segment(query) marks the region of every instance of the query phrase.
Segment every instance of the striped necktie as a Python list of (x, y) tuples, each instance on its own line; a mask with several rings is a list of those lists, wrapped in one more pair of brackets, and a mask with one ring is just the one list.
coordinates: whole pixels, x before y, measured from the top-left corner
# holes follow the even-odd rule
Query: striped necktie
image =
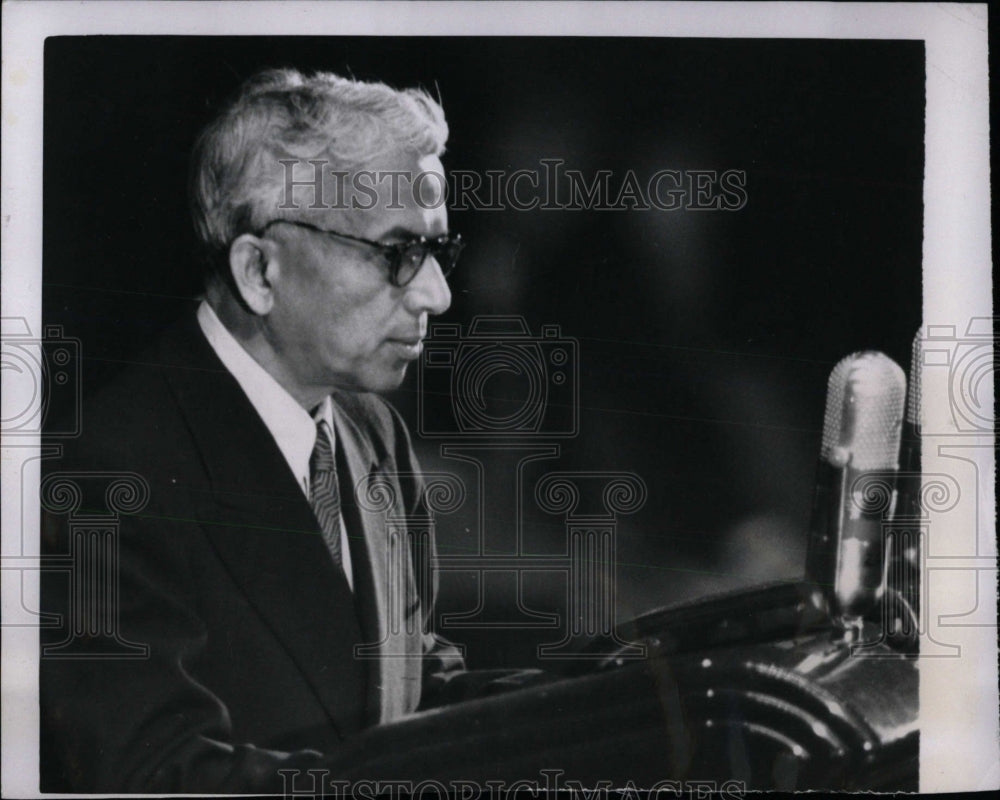
[(342, 566), (341, 547), (341, 534), (340, 501), (337, 475), (330, 438), (325, 421), (321, 420), (317, 422), (316, 440), (310, 459), (310, 504), (320, 524), (324, 540), (336, 566)]

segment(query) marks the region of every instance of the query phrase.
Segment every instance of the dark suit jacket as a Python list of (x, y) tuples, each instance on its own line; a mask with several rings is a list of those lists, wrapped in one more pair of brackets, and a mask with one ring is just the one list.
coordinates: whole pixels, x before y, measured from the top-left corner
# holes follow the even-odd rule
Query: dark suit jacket
[[(60, 615), (59, 625), (43, 630), (40, 680), (42, 790), (171, 792), (282, 791), (279, 769), (336, 769), (350, 751), (346, 744), (360, 729), (410, 713), (463, 666), (457, 650), (428, 632), (433, 586), (417, 583), (404, 525), (386, 520), (423, 518), (422, 483), (404, 424), (392, 408), (373, 395), (335, 393), (335, 423), (344, 520), (351, 539), (355, 597), (333, 567), (312, 511), (271, 435), (237, 383), (210, 349), (192, 314), (143, 359), (84, 407), (81, 438), (47, 468), (83, 485), (96, 478), (86, 472), (133, 472), (149, 485), (149, 503), (137, 513), (120, 517), (118, 570), (46, 571), (43, 577), (43, 611)], [(70, 631), (82, 593), (92, 591), (91, 606), (120, 639), (149, 648), (145, 657), (112, 657), (124, 648), (96, 631)], [(43, 514), (43, 553), (55, 558), (72, 552), (69, 514)], [(366, 478), (381, 480), (386, 507), (354, 502), (349, 488)], [(75, 511), (77, 537), (88, 514), (108, 510), (86, 487)], [(360, 660), (353, 649), (360, 639), (373, 645)], [(43, 480), (43, 507), (54, 484)]]

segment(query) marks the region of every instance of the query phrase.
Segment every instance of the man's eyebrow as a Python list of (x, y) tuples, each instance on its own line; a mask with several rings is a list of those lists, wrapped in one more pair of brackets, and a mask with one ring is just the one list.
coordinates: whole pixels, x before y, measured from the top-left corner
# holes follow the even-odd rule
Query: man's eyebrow
[(431, 238), (445, 234), (448, 231), (444, 230), (437, 232), (431, 232), (430, 235), (417, 232), (410, 228), (400, 225), (396, 225), (376, 238), (381, 241), (391, 239), (401, 240), (416, 239), (422, 236), (428, 236)]

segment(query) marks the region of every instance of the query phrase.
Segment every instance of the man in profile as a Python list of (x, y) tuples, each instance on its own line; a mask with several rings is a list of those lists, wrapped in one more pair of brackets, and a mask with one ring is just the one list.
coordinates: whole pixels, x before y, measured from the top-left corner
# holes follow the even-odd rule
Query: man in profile
[[(42, 791), (243, 792), (282, 791), (281, 769), (335, 769), (355, 733), (429, 705), (464, 664), (455, 648), (432, 634), (433, 587), (415, 578), (434, 543), (416, 553), (406, 532), (388, 528), (386, 517), (428, 520), (422, 478), (402, 419), (376, 393), (396, 388), (421, 350), (429, 319), (451, 304), (447, 279), (462, 245), (448, 230), (441, 161), (448, 130), (441, 107), (425, 92), (283, 69), (256, 76), (200, 135), (192, 166), (191, 195), (196, 232), (208, 256), (204, 298), (148, 354), (84, 407), (81, 437), (52, 469), (78, 476), (133, 473), (149, 493), (146, 506), (119, 521), (117, 574), (48, 573), (43, 577), (43, 611), (61, 615), (63, 627), (44, 630), (41, 667)], [(74, 553), (64, 518), (49, 504), (42, 544), (48, 554)], [(375, 486), (382, 506), (365, 502), (365, 489)]]

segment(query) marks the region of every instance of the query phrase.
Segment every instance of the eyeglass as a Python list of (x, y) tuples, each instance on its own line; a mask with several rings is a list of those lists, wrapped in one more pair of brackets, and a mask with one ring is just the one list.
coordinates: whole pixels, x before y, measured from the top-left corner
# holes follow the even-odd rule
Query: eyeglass
[(412, 238), (400, 243), (386, 244), (340, 233), (318, 227), (306, 222), (287, 219), (276, 219), (268, 222), (261, 228), (259, 235), (263, 235), (270, 226), (280, 223), (290, 224), (330, 236), (359, 243), (378, 249), (386, 259), (389, 267), (389, 279), (391, 284), (402, 289), (416, 277), (428, 255), (432, 255), (438, 263), (442, 273), (446, 277), (454, 270), (459, 256), (465, 244), (460, 234), (444, 235), (432, 238), (421, 236)]

